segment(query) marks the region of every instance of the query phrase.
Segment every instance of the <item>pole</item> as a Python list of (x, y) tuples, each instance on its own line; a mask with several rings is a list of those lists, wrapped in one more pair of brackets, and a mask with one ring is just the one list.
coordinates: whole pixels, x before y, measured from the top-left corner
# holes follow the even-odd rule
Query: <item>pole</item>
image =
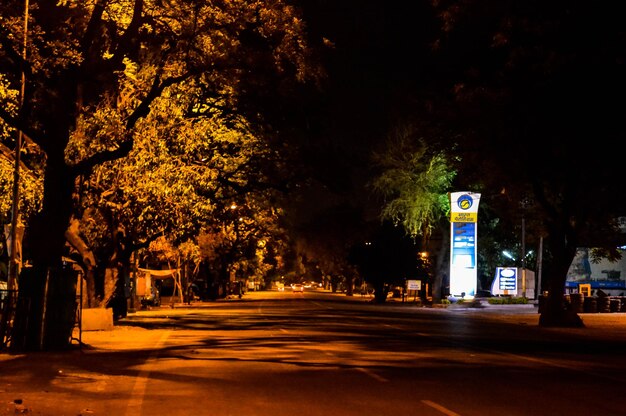
[(537, 266), (536, 283), (535, 296), (535, 300), (538, 299), (538, 294), (541, 289), (542, 285), (542, 268), (543, 246), (543, 236), (541, 236), (539, 242), (539, 246), (537, 258)]
[[(23, 135), (22, 130), (18, 128), (15, 150), (14, 179), (12, 193), (12, 208), (11, 229), (10, 233), (11, 243), (10, 259), (8, 267), (8, 291), (17, 290), (18, 264), (17, 254), (18, 244), (18, 234), (17, 229), (20, 222), (19, 201), (19, 188), (21, 153)], [(26, 60), (28, 32), (29, 0), (25, 0), (23, 43), (22, 58)], [(19, 100), (20, 107), (20, 111), (23, 106), (25, 90), (25, 73), (22, 69), (21, 76), (21, 84)]]
[(525, 218), (523, 214), (522, 215), (522, 256), (521, 260), (522, 272), (522, 297), (526, 298), (526, 277), (525, 258), (526, 254), (525, 243)]
[(44, 290), (43, 295), (43, 304), (41, 316), (41, 323), (39, 343), (39, 349), (43, 351), (44, 349), (46, 336), (45, 338), (46, 323), (47, 307), (49, 285), (50, 275), (50, 270), (49, 268), (46, 274)]
[(136, 291), (137, 279), (137, 269), (138, 265), (137, 258), (137, 251), (132, 252), (132, 258), (131, 283), (130, 298), (129, 313), (136, 313), (135, 304)]

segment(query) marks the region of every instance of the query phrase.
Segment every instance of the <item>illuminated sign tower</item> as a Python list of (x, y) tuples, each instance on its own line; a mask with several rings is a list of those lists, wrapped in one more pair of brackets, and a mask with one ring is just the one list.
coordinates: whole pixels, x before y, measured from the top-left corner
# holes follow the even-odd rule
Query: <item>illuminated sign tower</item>
[(468, 298), (472, 298), (476, 295), (477, 281), (477, 212), (480, 198), (480, 194), (467, 192), (454, 192), (450, 194), (451, 206), (451, 240), (450, 263), (450, 295)]

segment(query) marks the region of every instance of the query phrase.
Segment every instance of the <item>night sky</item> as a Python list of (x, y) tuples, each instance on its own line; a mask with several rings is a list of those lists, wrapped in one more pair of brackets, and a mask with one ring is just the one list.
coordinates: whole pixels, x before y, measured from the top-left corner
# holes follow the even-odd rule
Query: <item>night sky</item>
[(316, 204), (299, 207), (301, 213), (305, 210), (365, 210), (364, 218), (376, 220), (380, 209), (378, 201), (373, 200), (367, 185), (372, 177), (371, 155), (377, 149), (381, 149), (392, 126), (413, 111), (415, 96), (428, 87), (431, 81), (429, 73), (432, 63), (428, 58), (431, 54), (430, 47), (436, 28), (432, 12), (427, 1), (410, 2), (402, 1), (381, 2), (368, 0), (362, 1), (304, 0), (303, 4), (306, 24), (312, 39), (327, 38), (334, 46), (322, 50), (323, 63), (328, 75), (321, 92), (306, 111), (309, 140), (303, 148), (303, 154), (311, 176), (317, 181), (310, 191)]

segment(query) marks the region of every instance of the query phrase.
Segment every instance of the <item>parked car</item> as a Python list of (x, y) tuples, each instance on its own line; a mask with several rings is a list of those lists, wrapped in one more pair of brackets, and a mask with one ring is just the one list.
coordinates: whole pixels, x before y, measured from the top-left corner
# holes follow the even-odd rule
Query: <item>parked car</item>
[(304, 290), (304, 285), (297, 283), (299, 284), (293, 284), (292, 287), (293, 292), (303, 292)]

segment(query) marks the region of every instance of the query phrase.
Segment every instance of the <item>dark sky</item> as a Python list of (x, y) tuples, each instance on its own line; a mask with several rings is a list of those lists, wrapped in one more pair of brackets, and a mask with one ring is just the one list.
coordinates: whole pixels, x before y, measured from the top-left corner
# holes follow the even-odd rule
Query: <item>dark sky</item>
[(324, 63), (328, 76), (321, 93), (305, 108), (309, 140), (302, 150), (309, 172), (316, 181), (305, 198), (307, 202), (298, 208), (298, 218), (310, 218), (316, 229), (326, 219), (340, 222), (339, 226), (347, 229), (362, 227), (358, 222), (365, 218), (379, 222), (380, 207), (367, 186), (371, 178), (371, 155), (373, 150), (381, 146), (398, 117), (411, 112), (412, 99), (423, 86), (428, 84), (428, 55), (434, 29), (433, 18), (427, 1), (317, 0), (302, 0), (307, 26), (312, 39), (327, 38), (335, 47), (323, 51)]
[[(433, 29), (433, 20), (427, 1), (411, 1), (303, 0), (305, 18), (312, 38), (328, 38), (334, 45), (334, 49), (326, 52), (325, 66), (328, 72), (328, 78), (313, 126), (313, 143), (309, 156), (323, 166), (316, 171), (326, 182), (342, 191), (342, 187), (351, 187), (365, 176), (372, 149), (384, 141), (390, 127), (399, 115), (410, 111), (410, 104), (413, 94), (427, 82), (427, 55)], [(357, 184), (357, 192), (361, 192), (361, 184)]]
[(425, 1), (355, 1), (305, 0), (305, 12), (309, 29), (313, 37), (327, 37), (335, 46), (335, 50), (328, 53), (326, 64), (329, 73), (328, 90), (330, 105), (329, 109), (333, 122), (332, 127), (341, 131), (347, 129), (346, 136), (375, 136), (385, 130), (387, 117), (391, 110), (400, 108), (404, 99), (424, 81), (424, 57), (427, 53), (428, 43), (432, 38), (432, 18)]

